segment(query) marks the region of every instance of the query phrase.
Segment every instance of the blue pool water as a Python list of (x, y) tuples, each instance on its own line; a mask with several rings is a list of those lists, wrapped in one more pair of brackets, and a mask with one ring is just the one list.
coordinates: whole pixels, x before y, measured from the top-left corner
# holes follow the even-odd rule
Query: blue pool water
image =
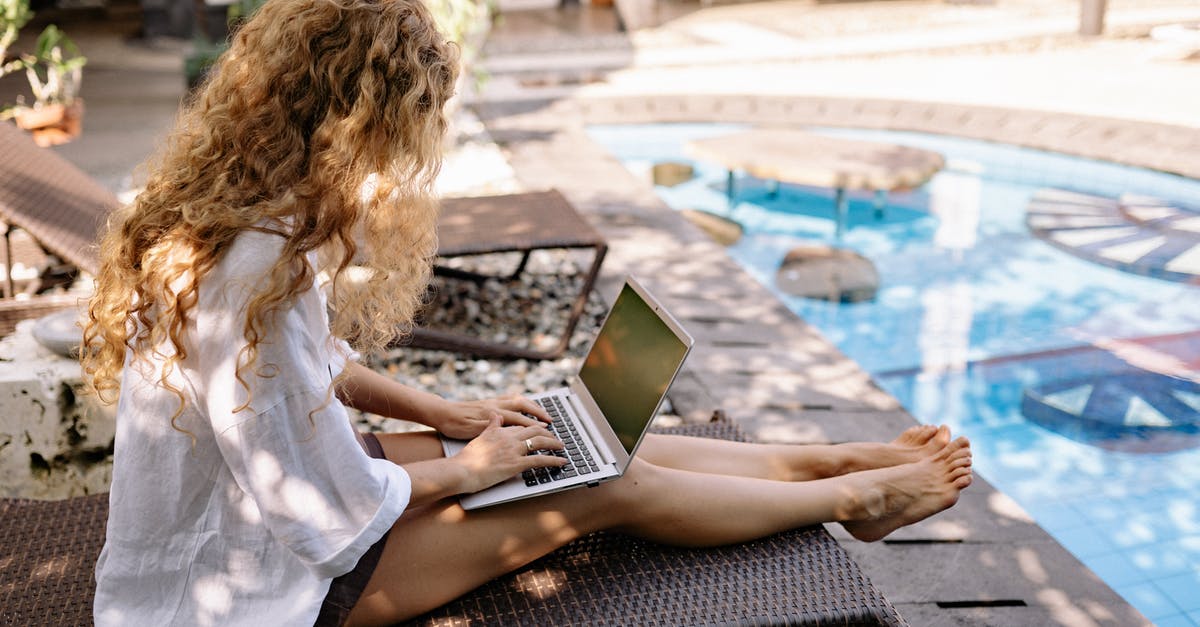
[[(1200, 361), (1200, 287), (1126, 273), (1085, 261), (1032, 237), (1025, 225), (1025, 208), (1038, 189), (1061, 189), (1107, 197), (1137, 194), (1167, 199), (1182, 207), (1200, 208), (1200, 181), (1105, 163), (1001, 145), (920, 134), (814, 128), (830, 135), (902, 144), (937, 151), (946, 157), (947, 167), (923, 188), (891, 196), (884, 218), (876, 220), (869, 195), (850, 199), (850, 226), (839, 244), (871, 259), (881, 275), (880, 288), (874, 301), (847, 304), (778, 295), (926, 423), (947, 423), (972, 439), (977, 472), (1016, 500), (1049, 532), (1150, 619), (1161, 625), (1200, 625), (1200, 435), (1187, 434), (1167, 447), (1109, 440), (1104, 446), (1042, 426), (1021, 413), (1024, 393), (1070, 379), (1104, 378), (1134, 364), (1138, 370), (1171, 371), (1185, 385), (1194, 385)], [(773, 198), (764, 182), (741, 180), (733, 208), (725, 196), (723, 167), (686, 158), (683, 146), (689, 140), (736, 132), (738, 125), (593, 126), (588, 133), (637, 173), (647, 172), (653, 163), (669, 160), (694, 164), (695, 179), (657, 192), (672, 207), (700, 209), (735, 218), (747, 233), (729, 252), (764, 284), (775, 290), (775, 273), (787, 251), (801, 244), (834, 241), (830, 191), (786, 186)], [(1152, 418), (1188, 409), (1177, 402), (1169, 408), (1151, 398)], [(1176, 398), (1200, 412), (1200, 396), (1181, 391)]]

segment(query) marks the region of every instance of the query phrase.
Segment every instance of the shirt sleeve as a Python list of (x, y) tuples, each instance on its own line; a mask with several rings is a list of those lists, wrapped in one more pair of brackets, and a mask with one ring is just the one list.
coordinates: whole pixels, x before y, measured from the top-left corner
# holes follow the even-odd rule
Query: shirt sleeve
[[(239, 509), (242, 516), (259, 518), (274, 537), (320, 577), (331, 578), (350, 571), (364, 552), (400, 517), (411, 496), (411, 481), (403, 468), (389, 461), (369, 458), (359, 444), (344, 407), (330, 391), (337, 343), (331, 340), (323, 305), (315, 287), (299, 295), (294, 302), (276, 311), (263, 325), (256, 364), (237, 372), (237, 362), (245, 341), (242, 327), (253, 280), (243, 280), (254, 273), (232, 280), (219, 276), (202, 284), (196, 310), (196, 403), (212, 425), (220, 452), (242, 494), (230, 496), (247, 504)], [(253, 270), (253, 262), (228, 265)]]
[(392, 462), (369, 458), (356, 441), (343, 410), (335, 399), (326, 400), (323, 388), (291, 391), (279, 403), (217, 434), (218, 446), (237, 483), (256, 505), (257, 512), (275, 539), (287, 547), (297, 558), (322, 578), (332, 578), (351, 570), (365, 551), (385, 533), (401, 515), (411, 496), (411, 482), (404, 469)]

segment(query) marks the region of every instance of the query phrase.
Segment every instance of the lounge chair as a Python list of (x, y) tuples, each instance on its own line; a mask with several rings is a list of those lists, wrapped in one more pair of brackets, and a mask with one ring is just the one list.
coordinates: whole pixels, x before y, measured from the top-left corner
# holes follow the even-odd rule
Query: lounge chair
[[(872, 586), (849, 556), (820, 525), (734, 546), (710, 549), (675, 549), (615, 533), (599, 533), (584, 537), (411, 622), (415, 625), (501, 624), (506, 625), (686, 625), (711, 624), (798, 625), (905, 625), (893, 606)], [(94, 584), (93, 567), (103, 542), (107, 512), (107, 494), (58, 501), (0, 500), (0, 625), (90, 625)], [(733, 423), (722, 421), (663, 430), (669, 432), (745, 441), (747, 437)]]
[(551, 359), (561, 356), (567, 349), (572, 333), (583, 313), (589, 293), (594, 285), (607, 250), (606, 241), (557, 190), (504, 195), (443, 199), (438, 229), (440, 259), (446, 259), (493, 253), (521, 253), (521, 259), (510, 276), (504, 277), (477, 274), (439, 265), (434, 270), (441, 276), (480, 281), (492, 279), (513, 280), (522, 274), (533, 251), (549, 249), (583, 249), (592, 251), (591, 264), (581, 273), (582, 283), (572, 303), (564, 329), (555, 345), (545, 349), (531, 348), (423, 327), (415, 329), (411, 339), (403, 341), (415, 347), (447, 350), (484, 357)]
[[(557, 190), (508, 195), (445, 199), (439, 226), (439, 256), (444, 259), (489, 253), (518, 252), (524, 255), (510, 279), (520, 275), (533, 251), (543, 249), (591, 249), (594, 253), (590, 267), (584, 272), (581, 290), (571, 307), (561, 339), (552, 347), (541, 351), (433, 329), (418, 329), (411, 341), (414, 346), (450, 350), (482, 356), (539, 359), (556, 358), (565, 352), (571, 335), (581, 316), (607, 249), (604, 240)], [(29, 136), (10, 124), (0, 124), (0, 222), (26, 230), (42, 247), (73, 266), (94, 276), (99, 266), (94, 242), (109, 212), (119, 204), (115, 195), (54, 151), (38, 147)], [(9, 333), (18, 321), (76, 305), (76, 299), (59, 294), (19, 300), (0, 299), (0, 337)], [(438, 272), (444, 276), (482, 280), (490, 278), (439, 266)], [(7, 269), (12, 267), (11, 260), (0, 259)]]
[[(28, 135), (11, 124), (3, 123), (0, 127), (0, 220), (6, 225), (1, 262), (6, 267), (4, 292), (11, 297), (16, 290), (12, 278), (14, 245), (11, 236), (15, 227), (27, 232), (47, 251), (68, 264), (91, 274), (98, 270), (94, 239), (107, 215), (119, 203), (114, 194), (53, 151), (38, 147)], [(77, 305), (77, 297), (65, 294), (36, 293), (24, 299), (0, 298), (0, 336), (11, 332), (17, 321)], [(69, 271), (64, 272), (60, 264), (55, 264), (39, 278), (40, 286), (33, 291), (43, 291), (56, 281), (63, 282), (74, 277)]]

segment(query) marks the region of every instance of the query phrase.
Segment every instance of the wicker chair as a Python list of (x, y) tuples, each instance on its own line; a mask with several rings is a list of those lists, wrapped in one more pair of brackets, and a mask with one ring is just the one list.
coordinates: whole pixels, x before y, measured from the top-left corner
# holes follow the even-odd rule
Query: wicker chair
[[(677, 549), (614, 533), (596, 533), (576, 541), (409, 623), (413, 625), (688, 625), (711, 624), (796, 625), (902, 625), (906, 623), (823, 527), (817, 525), (744, 544), (712, 549)], [(102, 494), (60, 501), (0, 500), (0, 625), (91, 625), (91, 606), (94, 593), (93, 567), (103, 543), (107, 513), (107, 495)], [(726, 421), (661, 430), (667, 432), (746, 441), (739, 428)]]
[(556, 359), (566, 352), (572, 334), (583, 313), (589, 293), (594, 285), (607, 250), (606, 241), (557, 190), (515, 194), (443, 199), (438, 229), (438, 255), (442, 260), (494, 253), (521, 253), (521, 259), (509, 277), (498, 277), (468, 272), (440, 265), (434, 271), (441, 276), (480, 281), (491, 279), (511, 280), (521, 276), (533, 251), (548, 249), (578, 249), (592, 251), (590, 263), (580, 274), (581, 285), (571, 304), (564, 328), (555, 344), (545, 350), (486, 340), (460, 333), (419, 326), (404, 343), (417, 347), (445, 350), (484, 357), (539, 359)]
[[(439, 227), (439, 257), (445, 259), (491, 253), (517, 252), (524, 254), (511, 279), (521, 274), (534, 249), (592, 249), (594, 258), (582, 276), (582, 287), (568, 314), (566, 326), (557, 344), (546, 350), (531, 349), (440, 330), (420, 328), (412, 335), (411, 345), (483, 356), (538, 359), (561, 357), (580, 318), (606, 252), (606, 242), (557, 191), (444, 200)], [(40, 148), (23, 132), (8, 123), (0, 126), (0, 223), (26, 231), (42, 248), (75, 267), (94, 276), (98, 268), (95, 240), (110, 211), (118, 205), (116, 196), (52, 150)], [(76, 305), (76, 300), (57, 294), (20, 299), (0, 299), (0, 337), (10, 332), (18, 321)], [(0, 262), (12, 269), (14, 247), (8, 240), (13, 228), (5, 228), (0, 246)], [(438, 266), (439, 275), (483, 280), (489, 277)], [(1, 289), (10, 296), (16, 291), (10, 279)], [(57, 265), (51, 270), (62, 273)]]
[[(18, 321), (77, 305), (77, 298), (60, 293), (46, 293), (46, 289), (74, 278), (73, 267), (94, 275), (97, 269), (94, 239), (109, 213), (119, 203), (115, 195), (52, 150), (38, 147), (28, 135), (11, 124), (0, 124), (0, 209), (0, 219), (6, 226), (0, 246), (7, 277), (3, 289), (8, 298), (0, 298), (0, 336), (11, 332)], [(10, 270), (22, 255), (22, 247), (11, 238), (16, 228), (25, 231), (41, 248), (66, 264), (53, 263), (46, 267), (28, 298), (11, 298), (16, 291)]]

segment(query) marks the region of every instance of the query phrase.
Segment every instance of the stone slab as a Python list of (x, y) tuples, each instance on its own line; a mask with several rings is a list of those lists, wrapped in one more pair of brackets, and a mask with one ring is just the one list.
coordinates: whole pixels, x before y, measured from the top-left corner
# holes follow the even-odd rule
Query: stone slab
[[(1037, 525), (1026, 511), (1008, 496), (998, 491), (982, 477), (976, 475), (971, 486), (961, 493), (959, 501), (954, 507), (935, 516), (897, 531), (884, 540), (884, 544), (916, 545), (946, 543), (978, 543), (1045, 542), (1048, 538), (1046, 532)], [(851, 536), (838, 525), (829, 525), (830, 533), (840, 540), (854, 542)]]
[(784, 411), (814, 410), (840, 412), (886, 411), (901, 409), (899, 403), (875, 384), (868, 375), (850, 361), (812, 365), (801, 372), (782, 374), (722, 374), (706, 373), (713, 397), (718, 399), (729, 411), (740, 414), (747, 411), (779, 410)]
[[(1010, 627), (1094, 625), (1098, 623), (1092, 619), (1087, 611), (1081, 612), (1059, 607), (1053, 608), (1038, 606), (1007, 607), (1003, 606), (963, 607), (940, 607), (935, 604), (921, 603), (894, 603), (897, 610), (910, 624), (925, 627), (977, 627), (984, 625), (991, 627)], [(1093, 610), (1104, 618), (1112, 613), (1101, 608)], [(1138, 625), (1150, 625), (1148, 621), (1130, 623), (1131, 627)]]
[(828, 137), (795, 130), (766, 129), (754, 130), (688, 142), (684, 151), (693, 157), (718, 163), (732, 171), (741, 170), (759, 178), (810, 186), (855, 190), (879, 190), (888, 191), (914, 188), (926, 182), (944, 166), (944, 158), (935, 152), (890, 144)]
[(114, 408), (101, 406), (94, 397), (83, 395), (78, 361), (57, 356), (34, 342), (32, 331), (35, 319), (19, 322), (15, 332), (0, 341), (0, 496), (9, 497), (56, 499), (106, 491), (111, 478), (111, 454), (115, 428)]
[(925, 605), (1010, 602), (1020, 602), (1072, 620), (1061, 624), (1092, 624), (1121, 626), (1147, 624), (1146, 619), (1047, 535), (1044, 541), (989, 543), (919, 544), (842, 543), (848, 553), (857, 560), (866, 558), (868, 551), (873, 565), (869, 574), (874, 584), (892, 603)]

